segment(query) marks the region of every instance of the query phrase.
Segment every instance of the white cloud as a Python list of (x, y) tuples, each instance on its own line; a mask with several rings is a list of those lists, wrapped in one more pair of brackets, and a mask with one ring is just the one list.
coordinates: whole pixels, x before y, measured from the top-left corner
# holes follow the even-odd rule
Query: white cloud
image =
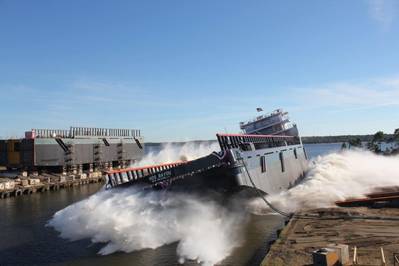
[[(331, 115), (332, 121), (336, 112), (336, 118), (352, 111), (364, 110), (371, 114), (384, 107), (397, 108), (399, 113), (399, 76), (392, 76), (387, 78), (368, 79), (337, 82), (332, 82), (304, 87), (290, 87), (275, 89), (269, 93), (236, 93), (232, 91), (221, 98), (211, 94), (203, 97), (196, 97), (188, 94), (177, 98), (168, 95), (167, 91), (135, 86), (131, 84), (107, 82), (87, 81), (78, 81), (65, 84), (58, 84), (58, 89), (48, 90), (24, 86), (5, 86), (0, 84), (0, 92), (7, 91), (3, 96), (3, 105), (6, 104), (7, 112), (0, 115), (6, 123), (14, 124), (14, 132), (23, 132), (26, 128), (37, 127), (57, 127), (62, 128), (70, 125), (108, 127), (137, 127), (143, 129), (145, 136), (152, 140), (175, 140), (181, 136), (193, 138), (213, 138), (215, 132), (226, 129), (230, 132), (238, 132), (238, 122), (246, 120), (256, 115), (255, 108), (259, 106), (264, 107), (265, 111), (271, 111), (277, 108), (283, 108), (290, 112), (294, 121), (305, 128), (309, 128), (312, 135), (333, 132), (334, 128), (327, 125), (317, 127), (325, 117)], [(15, 133), (1, 129), (0, 134), (10, 136)], [(11, 120), (8, 113), (14, 113)], [(316, 124), (313, 120), (320, 117)], [(373, 131), (364, 128), (364, 132)], [(394, 120), (391, 124), (398, 124)], [(350, 124), (347, 128), (353, 128)], [(392, 131), (389, 127), (386, 131)]]
[(295, 98), (299, 105), (306, 106), (305, 109), (322, 108), (328, 107), (343, 110), (342, 108), (359, 109), (371, 109), (386, 106), (399, 106), (399, 78), (392, 78), (376, 79), (358, 82), (342, 82), (334, 83), (311, 87), (294, 89), (296, 97)]
[(368, 0), (369, 10), (370, 15), (372, 19), (376, 21), (385, 30), (389, 30), (391, 26), (397, 12), (398, 4), (399, 3), (395, 0)]

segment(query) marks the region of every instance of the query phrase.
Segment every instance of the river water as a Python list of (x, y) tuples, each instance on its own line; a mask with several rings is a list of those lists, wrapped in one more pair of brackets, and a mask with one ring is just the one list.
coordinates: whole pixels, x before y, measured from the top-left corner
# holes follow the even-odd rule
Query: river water
[[(102, 188), (102, 184), (92, 184), (53, 192), (41, 193), (25, 196), (0, 200), (0, 265), (91, 265), (95, 266), (106, 265), (179, 265), (176, 250), (177, 244), (165, 245), (156, 249), (146, 249), (128, 253), (120, 252), (104, 256), (96, 254), (103, 245), (93, 244), (87, 239), (72, 242), (59, 237), (59, 233), (50, 227), (46, 227), (47, 223), (56, 212), (95, 193)], [(275, 230), (283, 225), (283, 219), (276, 215), (259, 215), (251, 214), (248, 221), (245, 225), (241, 246), (233, 250), (232, 254), (223, 260), (220, 265), (258, 265), (265, 252), (268, 240), (273, 237)], [(309, 157), (314, 157), (339, 150), (341, 144), (311, 144), (305, 146)], [(187, 262), (183, 265), (198, 265), (194, 262)]]

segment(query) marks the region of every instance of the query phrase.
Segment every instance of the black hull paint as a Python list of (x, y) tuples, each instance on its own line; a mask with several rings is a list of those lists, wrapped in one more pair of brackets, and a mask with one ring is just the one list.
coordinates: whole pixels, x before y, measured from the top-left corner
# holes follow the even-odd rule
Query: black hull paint
[(172, 181), (168, 180), (164, 182), (160, 182), (156, 184), (151, 184), (147, 178), (141, 179), (136, 180), (119, 185), (118, 187), (122, 187), (139, 186), (145, 189), (163, 190), (176, 191), (193, 192), (210, 191), (214, 191), (222, 193), (231, 193), (237, 191), (239, 188), (239, 184), (238, 184), (234, 174), (236, 169), (224, 166), (219, 167), (210, 169), (200, 173), (177, 178)]
[[(254, 151), (242, 151), (235, 149), (212, 154), (189, 162), (177, 164), (167, 169), (159, 170), (159, 166), (153, 166), (151, 170), (146, 168), (147, 173), (143, 177), (133, 178), (137, 171), (143, 171), (143, 168), (137, 168), (117, 170), (108, 174), (108, 183), (110, 188), (136, 186), (146, 190), (161, 190), (190, 192), (197, 192), (204, 193), (208, 191), (215, 191), (219, 193), (230, 194), (245, 190), (245, 191), (258, 189), (267, 194), (275, 194), (288, 189), (298, 183), (303, 178), (306, 164), (305, 154), (302, 145), (295, 145), (291, 146), (277, 147), (270, 149), (261, 149)], [(265, 172), (261, 171), (260, 163), (261, 156), (265, 157), (267, 168)], [(281, 158), (285, 161), (281, 163), (279, 158)], [(284, 153), (284, 157), (280, 155)]]

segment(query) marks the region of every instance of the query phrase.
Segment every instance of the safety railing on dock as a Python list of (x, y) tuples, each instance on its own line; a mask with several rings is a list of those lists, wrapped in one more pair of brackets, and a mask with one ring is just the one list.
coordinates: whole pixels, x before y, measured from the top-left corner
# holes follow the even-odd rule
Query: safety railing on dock
[(140, 130), (134, 129), (116, 129), (100, 128), (78, 127), (70, 127), (70, 130), (50, 129), (33, 129), (28, 135), (34, 138), (67, 138), (90, 137), (97, 137), (101, 138), (112, 137), (117, 137), (136, 138), (141, 136)]
[(296, 136), (291, 136), (269, 135), (256, 135), (234, 134), (217, 134), (217, 139), (222, 150), (226, 150), (234, 148), (238, 148), (243, 145), (252, 143), (256, 145), (257, 144), (265, 144), (269, 147), (276, 147), (290, 145), (295, 145), (300, 144), (300, 139)]
[(104, 137), (139, 137), (141, 133), (140, 134), (140, 130), (132, 129), (118, 129), (96, 128), (74, 127), (70, 127), (70, 133), (71, 137), (83, 137), (87, 136)]
[(155, 165), (141, 167), (137, 167), (122, 169), (106, 171), (106, 175), (107, 181), (106, 180), (107, 187), (114, 187), (121, 184), (134, 180), (139, 179), (147, 175), (152, 174), (178, 166), (188, 162), (179, 161), (177, 162)]
[(68, 130), (50, 129), (32, 129), (33, 135), (36, 138), (51, 138), (55, 137), (62, 138), (70, 138), (70, 131)]

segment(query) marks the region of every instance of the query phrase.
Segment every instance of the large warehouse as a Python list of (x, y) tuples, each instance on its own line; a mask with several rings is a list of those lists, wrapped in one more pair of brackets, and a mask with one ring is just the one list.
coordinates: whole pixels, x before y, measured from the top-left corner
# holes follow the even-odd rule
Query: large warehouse
[(9, 168), (16, 168), (31, 171), (41, 170), (62, 171), (72, 171), (78, 169), (89, 169), (94, 168), (103, 169), (111, 167), (124, 167), (142, 158), (144, 151), (144, 143), (139, 130), (129, 129), (115, 129), (71, 127), (69, 130), (39, 129), (33, 129), (25, 133), (25, 138), (17, 139), (0, 140), (0, 165)]

